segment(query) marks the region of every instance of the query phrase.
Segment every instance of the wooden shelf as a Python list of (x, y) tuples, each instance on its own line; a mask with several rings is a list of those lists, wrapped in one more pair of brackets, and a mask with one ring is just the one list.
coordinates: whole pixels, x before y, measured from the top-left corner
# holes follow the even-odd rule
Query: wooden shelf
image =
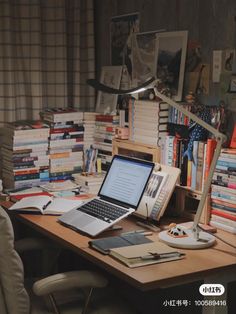
[[(194, 218), (197, 208), (197, 207), (202, 195), (202, 191), (192, 190), (188, 187), (178, 185), (175, 189), (176, 197), (176, 202), (175, 206), (176, 208), (176, 212), (177, 212), (186, 217), (192, 219)], [(200, 220), (201, 223), (208, 224), (210, 219), (210, 194), (209, 192), (206, 201)]]
[(113, 139), (112, 146), (112, 151), (113, 155), (118, 154), (132, 157), (142, 159), (159, 163), (160, 161), (160, 148), (158, 147), (146, 144), (133, 142), (129, 140)]

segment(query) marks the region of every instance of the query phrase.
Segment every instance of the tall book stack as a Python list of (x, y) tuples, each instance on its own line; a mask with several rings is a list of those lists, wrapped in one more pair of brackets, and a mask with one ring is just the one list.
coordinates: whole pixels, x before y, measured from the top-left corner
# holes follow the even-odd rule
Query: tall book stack
[(104, 174), (95, 174), (85, 175), (79, 174), (75, 174), (73, 175), (74, 181), (75, 183), (82, 187), (82, 191), (86, 192), (87, 193), (96, 195), (98, 192), (102, 184), (104, 178)]
[(222, 149), (220, 156), (217, 162), (216, 169), (213, 176), (211, 188), (211, 215), (210, 224), (215, 227), (225, 230), (232, 233), (236, 234), (236, 149), (232, 148)]
[(41, 121), (19, 121), (17, 122), (9, 123), (3, 130), (3, 144), (1, 149), (2, 157), (2, 176), (4, 188), (7, 189), (36, 186), (49, 179), (49, 165), (48, 146), (49, 126)]
[(130, 139), (138, 143), (142, 143), (159, 146), (164, 139), (167, 134), (167, 127), (168, 119), (169, 105), (166, 103), (154, 101), (142, 100), (137, 100), (130, 103), (129, 117)]
[(73, 109), (49, 109), (41, 113), (41, 116), (43, 120), (48, 122), (50, 126), (49, 148), (50, 168), (50, 181), (56, 181), (67, 180), (72, 178), (72, 174), (79, 173), (83, 171), (83, 158), (84, 136), (83, 116), (83, 112), (80, 112)]
[(113, 115), (108, 115), (98, 114), (97, 116), (96, 114), (95, 129), (94, 146), (97, 150), (98, 148), (98, 153), (97, 158), (101, 158), (102, 166), (101, 164), (102, 170), (103, 171), (107, 171), (110, 165), (112, 158), (112, 139), (114, 138), (115, 134), (115, 129), (119, 124), (119, 116)]
[(95, 122), (96, 114), (98, 113), (92, 112), (84, 112), (84, 149), (85, 151), (90, 148), (94, 144), (95, 128)]

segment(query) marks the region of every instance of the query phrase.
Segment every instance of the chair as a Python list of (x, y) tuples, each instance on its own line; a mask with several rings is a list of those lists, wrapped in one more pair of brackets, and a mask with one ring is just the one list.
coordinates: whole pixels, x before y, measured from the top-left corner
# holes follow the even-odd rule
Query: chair
[[(133, 313), (132, 309), (128, 308), (124, 303), (115, 296), (110, 294), (110, 289), (108, 286), (108, 280), (102, 275), (97, 272), (84, 270), (67, 272), (53, 275), (37, 281), (33, 285), (32, 289), (26, 289), (24, 285), (24, 271), (22, 262), (14, 246), (14, 233), (11, 221), (8, 215), (4, 209), (0, 206), (0, 314), (41, 314), (54, 313), (58, 314), (89, 313), (97, 313), (102, 314), (117, 313)], [(24, 246), (31, 248), (34, 241), (31, 240)], [(24, 247), (21, 242), (20, 248)]]

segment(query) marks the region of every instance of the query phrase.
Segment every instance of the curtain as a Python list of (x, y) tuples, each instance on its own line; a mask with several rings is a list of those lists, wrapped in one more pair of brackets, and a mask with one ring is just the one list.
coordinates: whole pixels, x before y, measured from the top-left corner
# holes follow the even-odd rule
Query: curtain
[(40, 111), (46, 108), (64, 108), (70, 106), (82, 110), (93, 110), (95, 105), (95, 95), (94, 90), (86, 85), (86, 79), (95, 77), (94, 37), (93, 0), (0, 0), (0, 126), (7, 122), (25, 119), (38, 119)]

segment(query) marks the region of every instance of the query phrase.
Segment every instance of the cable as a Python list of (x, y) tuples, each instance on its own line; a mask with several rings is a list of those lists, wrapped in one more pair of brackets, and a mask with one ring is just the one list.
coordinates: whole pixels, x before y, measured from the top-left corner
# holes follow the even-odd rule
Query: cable
[[(214, 234), (214, 237), (226, 244), (234, 248), (235, 250), (236, 248), (236, 246), (233, 245), (220, 237)], [(207, 231), (198, 224), (199, 229), (200, 229), (205, 232), (212, 235), (212, 233), (208, 231)]]

